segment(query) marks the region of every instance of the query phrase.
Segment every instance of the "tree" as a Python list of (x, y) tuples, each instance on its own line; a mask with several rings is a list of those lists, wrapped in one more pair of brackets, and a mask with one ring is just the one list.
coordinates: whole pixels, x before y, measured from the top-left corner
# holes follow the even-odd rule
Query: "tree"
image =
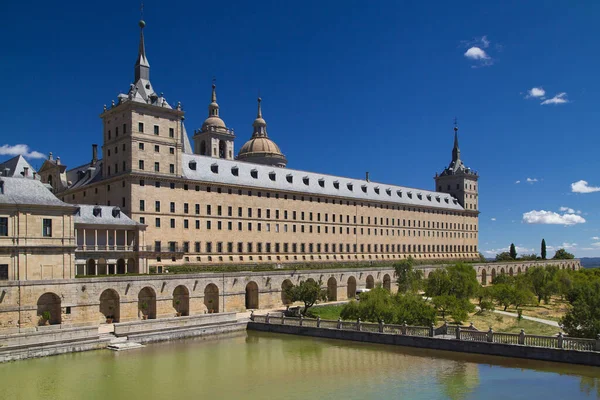
[(574, 257), (574, 255), (568, 252), (563, 248), (557, 250), (553, 258), (554, 259), (573, 259)]
[(465, 299), (467, 300), (475, 296), (480, 285), (477, 278), (475, 269), (470, 265), (459, 263), (446, 268), (450, 282), (450, 289), (448, 294), (452, 295), (459, 299)]
[(541, 246), (541, 257), (544, 261), (545, 260), (547, 256), (547, 252), (545, 239), (542, 239)]
[(513, 260), (509, 252), (503, 252), (496, 255), (496, 261), (500, 261), (498, 262), (505, 261), (511, 261)]
[(422, 280), (423, 276), (422, 271), (413, 269), (413, 260), (411, 256), (408, 259), (398, 262), (393, 265), (395, 270), (396, 278), (397, 276), (398, 291), (402, 293), (415, 292), (421, 288), (422, 284)]
[(512, 260), (516, 260), (517, 256), (516, 248), (515, 247), (514, 243), (511, 243), (509, 253)]
[(500, 305), (504, 307), (504, 312), (512, 303), (512, 298), (513, 293), (511, 285), (507, 283), (501, 283), (495, 284), (492, 288), (492, 295), (494, 300)]
[(310, 307), (311, 307), (319, 301), (325, 301), (327, 298), (327, 291), (321, 288), (322, 283), (311, 280), (302, 281), (297, 285), (293, 285), (285, 289), (285, 292), (291, 302), (301, 301), (305, 304), (302, 313), (304, 316)]
[(546, 267), (539, 266), (537, 267), (530, 267), (525, 275), (529, 282), (531, 289), (536, 296), (539, 303), (542, 299), (547, 303), (552, 295), (557, 292), (554, 277), (559, 268), (551, 266)]
[(600, 281), (595, 280), (584, 283), (578, 289), (578, 293), (572, 306), (561, 320), (562, 327), (568, 335), (575, 337), (596, 338), (600, 331)]
[(440, 269), (437, 269), (429, 273), (427, 281), (425, 283), (425, 296), (431, 298), (437, 296), (443, 295), (449, 293), (451, 284), (449, 279), (447, 270), (444, 268)]

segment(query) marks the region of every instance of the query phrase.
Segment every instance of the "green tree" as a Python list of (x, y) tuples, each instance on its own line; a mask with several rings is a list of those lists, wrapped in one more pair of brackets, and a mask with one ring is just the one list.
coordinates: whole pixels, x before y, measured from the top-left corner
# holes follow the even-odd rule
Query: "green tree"
[(554, 276), (558, 270), (558, 267), (548, 266), (547, 267), (540, 266), (536, 267), (530, 267), (525, 275), (529, 282), (531, 289), (540, 303), (542, 299), (547, 303), (552, 295), (556, 293), (557, 291), (554, 279)]
[(544, 260), (546, 260), (547, 254), (546, 244), (545, 239), (542, 239), (541, 246), (541, 258)]
[(400, 293), (416, 292), (421, 288), (422, 284), (423, 275), (422, 271), (413, 269), (413, 260), (411, 256), (408, 259), (398, 262), (393, 265), (397, 279), (398, 289)]
[(319, 301), (327, 301), (327, 291), (321, 288), (322, 283), (310, 279), (305, 281), (301, 281), (298, 285), (293, 285), (285, 289), (285, 292), (291, 302), (302, 301), (304, 304), (304, 308), (301, 314), (306, 315), (308, 309)]
[(496, 261), (500, 261), (498, 262), (505, 261), (512, 261), (513, 259), (510, 254), (509, 252), (503, 252), (496, 255)]
[(578, 287), (578, 294), (575, 299), (571, 304), (572, 306), (561, 320), (562, 327), (568, 335), (575, 337), (596, 338), (600, 331), (600, 281), (594, 280), (583, 284)]
[(478, 306), (480, 310), (479, 312), (492, 311), (494, 310), (493, 295), (493, 286), (480, 286), (477, 292), (476, 297), (478, 301)]
[(515, 247), (514, 243), (511, 243), (509, 253), (512, 260), (516, 260), (517, 256), (516, 248)]
[(499, 305), (505, 307), (503, 308), (504, 312), (512, 303), (513, 295), (513, 289), (511, 285), (507, 283), (497, 283), (492, 288), (492, 294), (493, 298)]
[(459, 299), (469, 299), (475, 296), (480, 285), (477, 279), (476, 272), (472, 266), (467, 264), (459, 263), (446, 268), (450, 282), (450, 289), (448, 294), (452, 295)]
[(573, 259), (574, 257), (574, 255), (568, 252), (563, 248), (562, 248), (556, 251), (554, 256), (553, 259)]
[(425, 296), (430, 298), (441, 295), (448, 294), (450, 290), (451, 285), (447, 270), (444, 268), (440, 268), (442, 269), (437, 269), (429, 273), (428, 278), (425, 283)]

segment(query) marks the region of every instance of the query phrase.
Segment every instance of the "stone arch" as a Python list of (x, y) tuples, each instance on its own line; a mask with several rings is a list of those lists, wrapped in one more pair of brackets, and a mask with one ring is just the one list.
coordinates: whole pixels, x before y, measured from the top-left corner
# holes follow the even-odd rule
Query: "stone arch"
[(576, 269), (576, 267), (574, 263), (572, 266), (572, 270), (575, 271)]
[(134, 258), (129, 258), (127, 261), (127, 273), (138, 273), (138, 268), (137, 270), (136, 262)]
[(120, 318), (120, 298), (118, 293), (113, 289), (107, 289), (102, 292), (100, 296), (100, 300), (99, 311), (103, 314), (106, 319), (111, 319), (115, 322), (119, 322)]
[(374, 284), (374, 279), (372, 275), (368, 275), (366, 278), (366, 288), (369, 289), (373, 289), (375, 285)]
[(56, 294), (51, 292), (47, 292), (40, 296), (37, 302), (37, 314), (40, 318), (40, 324), (45, 324), (45, 321), (48, 321), (48, 323), (53, 325), (62, 323), (61, 314), (61, 298)]
[(327, 295), (328, 301), (337, 301), (337, 281), (334, 277), (330, 277), (327, 282)]
[(355, 276), (350, 276), (347, 281), (347, 299), (354, 299), (356, 295), (356, 289), (357, 285)]
[(215, 284), (211, 283), (205, 287), (204, 292), (204, 305), (206, 306), (208, 313), (219, 313), (219, 289)]
[(173, 292), (173, 307), (175, 310), (175, 312), (183, 316), (189, 316), (189, 291), (186, 286), (182, 285), (178, 285)]
[(492, 268), (491, 273), (492, 282), (493, 284), (496, 277), (496, 272), (495, 268)]
[(485, 286), (486, 284), (487, 286), (487, 272), (485, 268), (483, 268), (481, 274), (481, 284)]
[(517, 270), (517, 275), (521, 274), (521, 267), (518, 267)]
[(389, 274), (385, 274), (383, 278), (383, 288), (386, 290), (391, 292), (391, 278)]
[(96, 273), (96, 261), (93, 259), (91, 258), (87, 260), (86, 267), (85, 275), (95, 275)]
[(206, 143), (203, 139), (200, 143), (200, 150), (199, 148), (200, 155), (206, 155)]
[(282, 282), (281, 289), (281, 300), (284, 305), (288, 305), (293, 303), (292, 302), (288, 295), (284, 292), (293, 286), (292, 282), (288, 279), (287, 279)]
[(145, 287), (138, 293), (138, 308), (140, 316), (145, 319), (156, 319), (156, 294), (153, 288), (149, 287)]
[(259, 291), (257, 283), (251, 280), (246, 286), (245, 291), (245, 305), (246, 309), (259, 309)]
[(512, 277), (514, 274), (513, 267), (510, 267), (509, 270), (509, 275)]
[(108, 267), (105, 258), (99, 258), (97, 262), (97, 265), (98, 275), (108, 275)]
[(502, 275), (506, 274), (505, 273), (505, 269), (503, 268), (501, 268), (500, 273)]
[(117, 261), (116, 268), (117, 268), (116, 273), (119, 274), (125, 274), (126, 272), (126, 263), (124, 259), (123, 258), (119, 258)]
[(219, 145), (218, 154), (219, 158), (226, 158), (226, 142), (223, 140), (219, 140)]

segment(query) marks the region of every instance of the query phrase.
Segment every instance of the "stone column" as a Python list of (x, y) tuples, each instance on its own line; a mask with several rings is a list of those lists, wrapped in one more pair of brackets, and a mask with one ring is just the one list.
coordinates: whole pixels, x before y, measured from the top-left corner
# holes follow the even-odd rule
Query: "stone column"
[(87, 243), (86, 240), (86, 232), (85, 228), (82, 228), (83, 234), (83, 238), (82, 249), (85, 250), (86, 248)]
[(98, 250), (98, 230), (96, 229), (94, 229), (94, 249), (97, 250)]

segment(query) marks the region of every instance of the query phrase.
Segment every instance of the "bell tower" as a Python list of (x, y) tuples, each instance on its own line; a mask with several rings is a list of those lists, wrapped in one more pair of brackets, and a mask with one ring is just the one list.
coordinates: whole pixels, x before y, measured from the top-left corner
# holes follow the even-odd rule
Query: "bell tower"
[(234, 159), (234, 141), (235, 137), (233, 129), (227, 128), (224, 122), (219, 115), (219, 107), (216, 96), (216, 86), (213, 81), (212, 90), (211, 102), (208, 107), (208, 116), (199, 130), (195, 130), (193, 138), (194, 144), (194, 153), (211, 157), (232, 160)]
[(458, 139), (458, 127), (455, 119), (454, 134), (454, 144), (452, 152), (452, 159), (448, 167), (434, 177), (436, 186), (435, 190), (438, 192), (447, 193), (456, 198), (463, 208), (467, 211), (471, 211), (478, 212), (478, 173), (465, 166), (460, 157), (460, 151)]

